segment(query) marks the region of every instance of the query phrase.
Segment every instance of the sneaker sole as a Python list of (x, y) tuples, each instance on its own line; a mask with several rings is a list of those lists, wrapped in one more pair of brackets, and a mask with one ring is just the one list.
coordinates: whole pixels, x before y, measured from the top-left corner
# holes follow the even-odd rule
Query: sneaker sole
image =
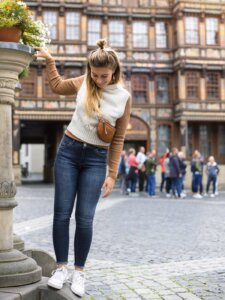
[(62, 289), (63, 285), (62, 286), (56, 285), (58, 284), (50, 283), (48, 281), (47, 285), (53, 288), (58, 289)]
[(74, 294), (80, 297), (83, 297), (85, 293), (79, 293), (72, 288), (72, 287), (71, 285), (71, 289)]

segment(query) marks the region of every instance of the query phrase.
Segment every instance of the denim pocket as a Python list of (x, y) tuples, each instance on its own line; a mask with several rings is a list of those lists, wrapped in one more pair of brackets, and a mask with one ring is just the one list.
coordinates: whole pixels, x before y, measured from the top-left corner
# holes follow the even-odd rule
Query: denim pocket
[(102, 157), (106, 157), (108, 152), (108, 150), (107, 149), (99, 148), (94, 148), (94, 152), (98, 155)]
[(75, 142), (75, 140), (71, 138), (66, 135), (64, 135), (61, 141), (60, 146), (61, 147), (65, 147), (73, 145)]

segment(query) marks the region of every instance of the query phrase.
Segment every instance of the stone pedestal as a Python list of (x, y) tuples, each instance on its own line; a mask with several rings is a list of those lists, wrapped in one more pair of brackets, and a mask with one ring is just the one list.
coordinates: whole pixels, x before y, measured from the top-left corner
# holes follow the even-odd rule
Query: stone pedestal
[(29, 63), (32, 59), (32, 53), (33, 49), (24, 45), (13, 43), (8, 43), (0, 42), (0, 158), (1, 156), (0, 163), (0, 287), (18, 286), (33, 283), (41, 280), (41, 269), (32, 258), (29, 258), (16, 249), (13, 249), (13, 209), (17, 204), (15, 199), (16, 189), (13, 173), (12, 158), (12, 105), (14, 105), (14, 90), (18, 79), (18, 75)]

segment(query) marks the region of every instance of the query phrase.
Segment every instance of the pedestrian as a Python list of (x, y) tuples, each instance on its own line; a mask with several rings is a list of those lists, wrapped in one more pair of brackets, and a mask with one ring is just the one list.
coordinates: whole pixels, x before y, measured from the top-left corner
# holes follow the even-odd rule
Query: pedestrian
[(169, 152), (168, 152), (164, 161), (165, 176), (166, 186), (166, 197), (169, 198), (171, 197), (171, 193), (170, 195), (171, 189), (171, 185), (170, 168), (170, 158), (172, 154)]
[(127, 163), (128, 165), (127, 158), (128, 160), (127, 155), (125, 150), (123, 150), (121, 154), (120, 159), (118, 171), (119, 180), (120, 184), (120, 193), (124, 195), (127, 194), (127, 186), (126, 182), (127, 172)]
[(178, 155), (178, 150), (177, 148), (173, 148), (172, 150), (172, 154), (170, 158), (170, 173), (171, 183), (172, 193), (174, 197), (176, 197), (180, 198), (181, 194), (180, 184), (179, 183), (179, 179), (181, 175), (180, 161)]
[(149, 155), (145, 162), (144, 162), (146, 170), (147, 182), (147, 187), (148, 195), (151, 197), (155, 197), (156, 193), (155, 194), (156, 184), (156, 180), (155, 176), (157, 164), (156, 161), (156, 155), (155, 150), (152, 150), (149, 154)]
[(208, 160), (208, 162), (206, 166), (206, 173), (208, 177), (207, 179), (206, 194), (204, 195), (208, 196), (210, 186), (211, 182), (213, 186), (213, 191), (211, 195), (211, 197), (215, 197), (216, 188), (216, 184), (219, 172), (219, 168), (215, 160), (214, 156), (210, 156)]
[(166, 180), (165, 179), (165, 169), (164, 162), (166, 158), (168, 153), (169, 153), (169, 149), (167, 148), (165, 153), (159, 158), (159, 162), (161, 169), (161, 177), (160, 192), (162, 193), (164, 188), (164, 184)]
[(136, 191), (136, 187), (138, 178), (138, 163), (137, 159), (135, 155), (136, 154), (136, 150), (134, 148), (130, 148), (128, 151), (129, 154), (128, 159), (129, 168), (128, 179), (128, 187), (129, 185), (128, 192), (132, 193), (131, 194), (131, 196), (135, 195)]
[(192, 185), (193, 197), (199, 199), (203, 198), (202, 197), (201, 192), (203, 191), (202, 184), (203, 166), (204, 163), (200, 153), (198, 150), (195, 150), (193, 154), (193, 157), (191, 163), (192, 181)]
[(145, 181), (146, 177), (145, 167), (144, 163), (146, 159), (145, 150), (145, 146), (144, 148), (143, 146), (139, 148), (139, 151), (137, 155), (138, 166), (138, 170), (139, 186), (139, 192), (143, 192), (144, 188)]
[(186, 197), (186, 193), (184, 191), (184, 182), (186, 173), (186, 169), (187, 165), (185, 161), (184, 153), (181, 151), (179, 152), (178, 153), (179, 160), (180, 166), (180, 170), (181, 174), (179, 178), (179, 186), (180, 194), (181, 198), (185, 198)]
[[(107, 48), (105, 40), (100, 40), (96, 43), (98, 47), (89, 53), (87, 60), (86, 74), (80, 77), (64, 80), (58, 75), (54, 59), (44, 48), (37, 48), (38, 52), (35, 56), (47, 59), (47, 74), (50, 86), (53, 92), (62, 95), (73, 95), (77, 92), (76, 103), (76, 109), (59, 146), (54, 166), (55, 184), (54, 214), (53, 227), (53, 243), (56, 256), (57, 268), (52, 276), (48, 281), (48, 285), (57, 289), (61, 289), (68, 276), (67, 266), (68, 262), (69, 240), (69, 223), (75, 200), (77, 198), (75, 210), (76, 228), (74, 243), (75, 268), (72, 279), (71, 289), (74, 294), (82, 297), (85, 293), (85, 285), (84, 268), (91, 244), (93, 227), (93, 220), (97, 203), (102, 190), (102, 197), (107, 197), (113, 189), (117, 175), (120, 155), (123, 148), (124, 138), (130, 115), (131, 99), (129, 93), (121, 86), (121, 67), (117, 55), (113, 49)], [(109, 165), (108, 174), (106, 178), (107, 156)], [(105, 131), (100, 130), (104, 125)], [(102, 118), (105, 119), (103, 124)]]

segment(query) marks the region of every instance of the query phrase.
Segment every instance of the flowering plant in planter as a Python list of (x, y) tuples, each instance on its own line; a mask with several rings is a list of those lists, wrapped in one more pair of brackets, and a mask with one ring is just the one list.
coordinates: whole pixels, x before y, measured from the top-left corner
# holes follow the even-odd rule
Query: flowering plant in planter
[(27, 4), (22, 1), (14, 0), (0, 0), (0, 28), (9, 28), (16, 27), (21, 30), (21, 36), (19, 42), (32, 47), (43, 47), (50, 42), (49, 38), (49, 30), (41, 21), (37, 21), (33, 19), (33, 14), (27, 5)]

